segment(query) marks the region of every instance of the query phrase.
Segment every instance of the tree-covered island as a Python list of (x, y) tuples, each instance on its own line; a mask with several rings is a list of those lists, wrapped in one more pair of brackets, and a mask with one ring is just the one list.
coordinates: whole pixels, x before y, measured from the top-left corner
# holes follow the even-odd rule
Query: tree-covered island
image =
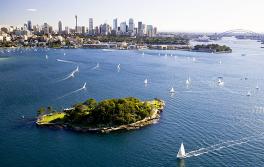
[(202, 52), (217, 53), (231, 53), (232, 51), (233, 50), (229, 47), (225, 45), (221, 45), (223, 46), (216, 44), (210, 44), (206, 45), (199, 45), (193, 46), (195, 47), (191, 50), (193, 51)]
[(77, 103), (71, 108), (58, 112), (52, 109), (52, 107), (44, 108), (40, 108), (38, 111), (38, 117), (36, 123), (38, 126), (45, 127), (56, 127), (68, 129), (76, 131), (85, 132), (96, 132), (105, 133), (113, 131), (122, 130), (126, 130), (137, 129), (144, 126), (151, 124), (155, 122), (159, 119), (161, 113), (165, 105), (164, 101), (157, 99), (152, 100), (148, 101), (140, 101), (139, 99), (132, 97), (127, 98), (113, 99), (109, 99), (98, 102), (94, 99), (91, 98), (82, 103)]

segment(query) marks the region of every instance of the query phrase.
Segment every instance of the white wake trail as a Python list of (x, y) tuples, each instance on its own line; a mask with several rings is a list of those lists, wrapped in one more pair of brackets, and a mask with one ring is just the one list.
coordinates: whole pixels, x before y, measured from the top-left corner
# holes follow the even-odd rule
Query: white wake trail
[(59, 59), (55, 59), (59, 62), (68, 63), (73, 64), (77, 64), (75, 62), (67, 60)]
[(222, 149), (239, 145), (247, 143), (254, 140), (251, 139), (253, 139), (258, 140), (256, 139), (260, 138), (264, 136), (261, 136), (263, 133), (261, 135), (257, 136), (253, 136), (247, 137), (241, 139), (235, 140), (230, 140), (217, 144), (195, 150), (191, 151), (187, 153), (186, 154), (186, 158), (193, 157), (193, 156), (197, 156), (209, 153), (216, 151), (218, 151)]
[(57, 100), (61, 99), (75, 93), (82, 91), (82, 90), (86, 90), (86, 81), (83, 86), (80, 88), (74, 91), (67, 93), (66, 94), (62, 96), (57, 98)]
[(79, 72), (79, 66), (77, 66), (75, 70), (74, 70), (68, 75), (66, 75), (68, 76), (63, 79), (62, 79), (58, 81), (63, 81), (69, 79), (70, 78), (74, 78), (76, 73)]

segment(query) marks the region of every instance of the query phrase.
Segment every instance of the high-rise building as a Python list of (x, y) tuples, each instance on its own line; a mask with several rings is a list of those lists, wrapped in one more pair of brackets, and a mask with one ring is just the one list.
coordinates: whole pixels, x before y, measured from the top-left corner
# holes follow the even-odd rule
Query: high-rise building
[(156, 36), (157, 34), (157, 27), (154, 27), (153, 31), (153, 35)]
[(49, 34), (53, 34), (53, 27), (51, 26), (49, 26)]
[(82, 33), (82, 26), (77, 26), (77, 28), (75, 29), (77, 29), (75, 33), (80, 34)]
[(118, 29), (118, 21), (116, 17), (113, 21), (113, 31), (114, 29), (117, 33)]
[(66, 26), (65, 29), (65, 34), (69, 34), (70, 30), (69, 31), (69, 27)]
[(143, 24), (142, 22), (138, 22), (138, 36), (143, 36), (144, 35)]
[(49, 34), (49, 25), (46, 23), (44, 23), (43, 30), (44, 34), (47, 34), (45, 35)]
[(77, 15), (75, 15), (75, 32), (77, 32), (77, 28), (78, 24)]
[(127, 27), (126, 22), (121, 22), (120, 25), (120, 30), (122, 34), (125, 34), (127, 31)]
[(89, 18), (89, 34), (92, 35), (94, 34), (93, 25), (93, 18)]
[(134, 27), (134, 21), (131, 17), (129, 20), (128, 32), (131, 33), (133, 33), (134, 29), (135, 25)]
[(32, 28), (32, 25), (31, 20), (28, 20), (27, 25), (28, 30), (30, 31), (34, 30)]
[(85, 27), (86, 26), (82, 26), (82, 34), (86, 34)]
[(58, 33), (61, 34), (62, 34), (62, 22), (60, 20), (58, 23)]
[(147, 25), (147, 30), (146, 30), (148, 38), (149, 37), (153, 37), (153, 26), (151, 25)]
[(110, 26), (106, 23), (102, 25), (100, 25), (100, 33), (103, 35), (108, 35), (110, 32)]

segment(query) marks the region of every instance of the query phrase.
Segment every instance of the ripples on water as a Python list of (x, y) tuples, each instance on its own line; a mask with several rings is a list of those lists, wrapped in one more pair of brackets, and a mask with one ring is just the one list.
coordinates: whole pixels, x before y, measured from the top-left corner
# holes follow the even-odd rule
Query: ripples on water
[[(33, 165), (38, 166), (50, 166), (50, 162), (56, 166), (72, 166), (76, 164), (82, 166), (132, 166), (264, 166), (263, 144), (264, 120), (263, 103), (264, 86), (263, 82), (264, 70), (263, 51), (255, 41), (218, 41), (232, 47), (234, 51), (232, 54), (218, 54), (196, 53), (180, 51), (143, 51), (127, 51), (75, 49), (71, 50), (37, 49), (18, 49), (0, 50), (0, 82), (1, 86), (0, 113), (0, 153), (3, 166), (15, 166), (19, 164), (23, 166)], [(166, 107), (158, 123), (136, 131), (103, 135), (89, 134), (78, 134), (61, 130), (40, 129), (35, 127), (33, 121), (38, 107), (52, 105), (59, 110), (90, 97), (100, 100), (107, 98), (123, 97), (134, 96), (142, 99), (161, 98), (166, 101)], [(182, 161), (175, 159), (181, 142), (184, 142), (188, 158)], [(224, 86), (217, 85), (218, 77), (223, 77)], [(191, 85), (187, 87), (185, 81), (190, 76), (192, 81)], [(172, 96), (169, 92), (172, 86), (177, 92)], [(82, 87), (87, 81), (87, 88), (84, 92)], [(251, 96), (247, 97), (247, 92), (251, 90)], [(255, 90), (257, 83), (261, 89)], [(143, 83), (147, 77), (148, 85)], [(78, 65), (78, 74), (75, 72)], [(242, 58), (244, 53), (248, 56)], [(121, 68), (117, 70), (119, 63)]]

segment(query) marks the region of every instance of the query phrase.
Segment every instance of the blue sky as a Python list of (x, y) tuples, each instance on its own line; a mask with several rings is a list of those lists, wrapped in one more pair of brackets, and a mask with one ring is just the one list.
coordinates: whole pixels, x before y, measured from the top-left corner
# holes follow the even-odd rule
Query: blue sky
[(263, 15), (264, 0), (134, 0), (130, 1), (122, 0), (0, 0), (0, 25), (21, 25), (28, 20), (32, 20), (32, 23), (42, 25), (45, 21), (56, 28), (59, 20), (63, 21), (63, 26), (74, 26), (74, 14), (78, 15), (80, 25), (88, 26), (88, 21), (90, 17), (94, 18), (94, 24), (96, 25), (106, 22), (112, 25), (113, 18), (117, 17), (119, 22), (134, 18), (135, 21), (142, 21), (147, 24), (152, 24), (158, 27), (159, 31), (180, 31), (199, 32), (204, 31), (215, 32), (220, 32), (228, 30), (241, 28), (259, 32), (264, 32), (264, 24)]

